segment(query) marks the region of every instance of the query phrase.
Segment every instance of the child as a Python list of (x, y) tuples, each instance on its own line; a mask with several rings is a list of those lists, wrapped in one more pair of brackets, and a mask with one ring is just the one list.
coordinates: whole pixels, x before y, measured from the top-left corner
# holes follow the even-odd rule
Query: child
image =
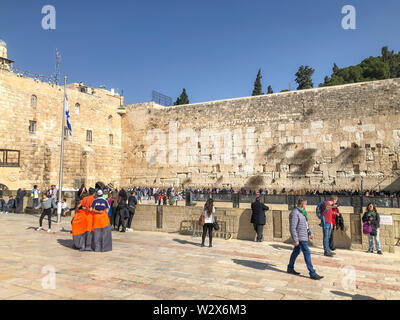
[(42, 224), (43, 219), (47, 214), (48, 218), (49, 229), (46, 231), (50, 233), (51, 231), (51, 219), (52, 199), (50, 198), (45, 194), (43, 194), (42, 198), (43, 198), (41, 203), (40, 203), (38, 207), (34, 208), (37, 209), (42, 208), (43, 210), (39, 220), (40, 227), (36, 230), (39, 231), (40, 231), (43, 229)]
[(68, 215), (66, 214), (70, 214), (70, 210), (67, 206), (67, 203), (65, 197), (62, 201), (61, 208), (62, 211), (61, 212), (62, 216), (65, 217)]

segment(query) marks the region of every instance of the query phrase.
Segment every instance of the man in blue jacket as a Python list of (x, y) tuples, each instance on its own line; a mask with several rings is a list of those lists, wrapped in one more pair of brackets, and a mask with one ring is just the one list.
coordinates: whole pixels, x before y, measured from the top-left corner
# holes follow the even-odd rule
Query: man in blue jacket
[(265, 211), (270, 209), (260, 201), (260, 195), (261, 194), (257, 193), (255, 202), (251, 204), (252, 214), (251, 219), (251, 223), (252, 223), (257, 234), (257, 242), (262, 242), (263, 240), (263, 228), (266, 223), (266, 220)]
[(308, 223), (308, 216), (306, 210), (307, 200), (303, 198), (299, 198), (297, 205), (292, 211), (289, 216), (290, 228), (290, 232), (294, 242), (294, 247), (293, 251), (291, 255), (289, 264), (287, 268), (287, 272), (291, 274), (297, 275), (301, 274), (294, 270), (294, 266), (296, 259), (302, 250), (306, 264), (309, 271), (310, 278), (314, 280), (319, 280), (324, 277), (318, 275), (314, 269), (311, 260), (311, 256), (310, 251), (308, 245), (308, 239), (314, 239), (314, 235), (311, 230)]

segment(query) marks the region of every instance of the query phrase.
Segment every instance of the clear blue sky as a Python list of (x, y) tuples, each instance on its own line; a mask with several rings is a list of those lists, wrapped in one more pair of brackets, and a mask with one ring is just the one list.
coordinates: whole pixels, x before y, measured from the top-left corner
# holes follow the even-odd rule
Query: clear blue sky
[[(175, 100), (185, 86), (191, 102), (197, 102), (247, 96), (251, 95), (254, 80), (258, 69), (263, 69), (263, 91), (270, 84), (276, 92), (288, 88), (291, 81), (295, 90), (294, 75), (300, 65), (309, 65), (316, 70), (313, 79), (316, 88), (331, 71), (334, 61), (340, 67), (356, 64), (366, 57), (379, 55), (382, 46), (387, 45), (396, 52), (400, 51), (400, 1), (390, 0), (326, 0), (278, 1), (256, 0), (163, 0), (158, 1), (98, 0), (69, 1), (61, 0), (2, 0), (0, 10), (0, 38), (8, 43), (9, 58), (16, 60), (15, 66), (33, 73), (48, 75), (54, 74), (55, 48), (60, 49), (62, 56), (61, 73), (68, 76), (68, 82), (83, 82), (95, 87), (103, 84), (108, 88), (124, 88), (125, 103), (150, 101), (153, 89), (170, 96)], [(41, 27), (42, 7), (47, 4), (54, 5), (57, 11), (56, 30), (45, 31)], [(357, 15), (357, 30), (345, 30), (341, 28), (342, 7), (348, 4), (355, 6)]]

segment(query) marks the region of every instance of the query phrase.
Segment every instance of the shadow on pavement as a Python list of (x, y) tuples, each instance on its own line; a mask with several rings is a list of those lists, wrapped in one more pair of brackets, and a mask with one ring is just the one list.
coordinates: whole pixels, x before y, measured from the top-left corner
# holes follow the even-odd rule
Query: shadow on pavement
[(57, 242), (61, 245), (68, 248), (73, 249), (75, 249), (74, 244), (72, 239), (57, 239)]
[(188, 244), (196, 246), (201, 246), (201, 244), (199, 243), (192, 242), (190, 241), (178, 239), (174, 239), (172, 240), (181, 244)]
[[(246, 260), (232, 259), (233, 262), (240, 265), (251, 268), (261, 270), (269, 270), (273, 271), (287, 274), (287, 272), (283, 270), (281, 270), (275, 267), (275, 265), (261, 262), (256, 261)], [(299, 277), (308, 278), (310, 278), (302, 275), (299, 275)], [(292, 276), (290, 275), (288, 274), (288, 276)]]
[(354, 300), (378, 300), (372, 297), (368, 296), (367, 296), (356, 294), (355, 295), (349, 294), (344, 292), (331, 290), (331, 293), (341, 296), (346, 297), (351, 297), (353, 301)]

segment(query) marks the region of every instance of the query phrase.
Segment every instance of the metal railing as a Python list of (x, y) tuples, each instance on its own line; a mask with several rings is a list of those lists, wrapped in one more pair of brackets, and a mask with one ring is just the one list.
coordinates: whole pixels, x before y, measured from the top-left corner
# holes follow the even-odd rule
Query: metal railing
[[(400, 208), (400, 197), (376, 196), (367, 198), (367, 197), (358, 195), (350, 196), (343, 196), (339, 195), (338, 205), (343, 206), (361, 207), (366, 206), (371, 202), (377, 207), (388, 208)], [(294, 207), (300, 197), (306, 198), (309, 205), (316, 205), (321, 202), (329, 200), (330, 195), (288, 195), (261, 195), (261, 200), (263, 203), (274, 204), (286, 204)], [(216, 202), (228, 202), (251, 203), (255, 201), (256, 196), (254, 195), (212, 193), (190, 193), (190, 198), (192, 202), (204, 202), (211, 197)]]

